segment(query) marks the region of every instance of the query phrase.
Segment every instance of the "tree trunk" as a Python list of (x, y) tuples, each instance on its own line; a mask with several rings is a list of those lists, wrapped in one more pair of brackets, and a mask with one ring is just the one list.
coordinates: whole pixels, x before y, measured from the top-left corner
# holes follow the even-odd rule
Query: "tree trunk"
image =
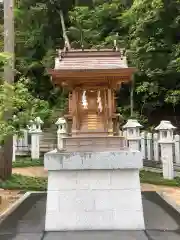
[(66, 28), (64, 20), (64, 16), (62, 10), (60, 12), (61, 25), (62, 25), (63, 36), (65, 43), (65, 47), (66, 45), (69, 51), (71, 48), (69, 40), (67, 35)]
[[(12, 56), (10, 60), (4, 69), (4, 80), (11, 84), (14, 82), (14, 16), (13, 12), (14, 8), (14, 0), (5, 0), (4, 3), (4, 52), (8, 53)], [(0, 150), (0, 178), (3, 179), (7, 179), (12, 173), (12, 163), (13, 143), (13, 136), (8, 136)], [(6, 118), (7, 119), (13, 115), (11, 113), (7, 113)]]

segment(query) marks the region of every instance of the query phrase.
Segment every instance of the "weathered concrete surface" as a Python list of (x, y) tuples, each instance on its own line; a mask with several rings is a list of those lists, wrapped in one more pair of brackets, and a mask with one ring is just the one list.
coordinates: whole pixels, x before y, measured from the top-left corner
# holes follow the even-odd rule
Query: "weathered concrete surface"
[(54, 151), (49, 152), (44, 155), (44, 166), (48, 171), (69, 170), (101, 170), (124, 169), (139, 169), (143, 168), (143, 160), (142, 162), (143, 157), (141, 152), (133, 150), (129, 151), (130, 150), (118, 151), (96, 152), (59, 152), (56, 150), (52, 150)]
[(46, 219), (45, 230), (50, 231), (86, 230), (145, 230), (141, 195), (139, 175), (139, 171), (135, 169), (128, 169), (126, 170), (95, 170), (87, 171), (89, 170), (79, 171), (49, 171), (48, 184), (48, 189), (46, 213)]
[(44, 160), (45, 168), (48, 169), (48, 184), (45, 226), (45, 231), (65, 231), (98, 230), (145, 230), (143, 211), (140, 186), (139, 171), (143, 166), (142, 161), (142, 154), (138, 151), (123, 151), (89, 152), (59, 152), (53, 151), (45, 154)]
[(180, 240), (180, 214), (173, 209), (160, 198), (156, 193), (152, 192), (143, 193), (143, 204), (145, 217), (146, 231), (90, 231), (72, 232), (68, 232), (44, 233), (45, 212), (46, 198), (46, 194), (34, 194), (27, 199), (26, 199), (24, 203), (20, 205), (18, 209), (7, 218), (0, 226), (0, 240), (60, 240), (58, 239), (65, 240), (107, 240), (111, 239), (114, 240), (159, 240), (164, 240), (168, 239), (173, 240)]

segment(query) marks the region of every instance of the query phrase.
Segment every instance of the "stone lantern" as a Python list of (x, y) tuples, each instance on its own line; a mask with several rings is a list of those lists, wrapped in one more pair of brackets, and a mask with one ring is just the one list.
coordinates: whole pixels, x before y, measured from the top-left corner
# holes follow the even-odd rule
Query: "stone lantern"
[(44, 122), (42, 121), (40, 117), (36, 117), (35, 119), (36, 127), (37, 125), (37, 130), (41, 131), (41, 127)]
[(173, 156), (174, 156), (173, 152), (174, 138), (173, 133), (176, 128), (176, 127), (172, 125), (170, 121), (161, 121), (161, 123), (154, 129), (158, 131), (159, 131), (159, 142), (161, 149), (161, 157), (163, 168), (163, 177), (166, 179), (173, 179), (174, 177), (174, 173)]
[(159, 125), (154, 129), (157, 131), (159, 131), (159, 143), (172, 142), (174, 139), (173, 133), (176, 128), (175, 125), (174, 127), (170, 121), (163, 121), (165, 120), (161, 121)]
[(57, 146), (59, 150), (60, 150), (64, 148), (63, 141), (63, 137), (65, 137), (67, 133), (67, 129), (65, 128), (67, 128), (67, 124), (65, 118), (61, 118), (63, 117), (59, 118), (57, 122), (54, 124), (56, 124), (58, 128), (57, 133), (57, 140), (58, 138), (57, 143), (58, 146)]
[(126, 130), (126, 134), (127, 140), (129, 144), (129, 148), (135, 150), (139, 150), (140, 138), (141, 140), (140, 130), (142, 127), (142, 125), (135, 119), (129, 119), (125, 125), (123, 127), (124, 130)]
[(33, 120), (31, 120), (29, 121), (29, 125), (27, 125), (27, 127), (30, 133), (31, 133), (31, 132), (36, 130), (36, 125)]

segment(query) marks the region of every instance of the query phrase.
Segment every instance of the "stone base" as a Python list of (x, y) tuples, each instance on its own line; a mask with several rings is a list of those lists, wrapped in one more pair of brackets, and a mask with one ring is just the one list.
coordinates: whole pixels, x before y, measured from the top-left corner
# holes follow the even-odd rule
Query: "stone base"
[(60, 153), (50, 152), (45, 155), (45, 168), (48, 169), (48, 186), (46, 211), (45, 230), (48, 231), (86, 230), (141, 230), (145, 229), (139, 178), (139, 170), (142, 166), (142, 157), (140, 152), (120, 151), (122, 152), (77, 153)]

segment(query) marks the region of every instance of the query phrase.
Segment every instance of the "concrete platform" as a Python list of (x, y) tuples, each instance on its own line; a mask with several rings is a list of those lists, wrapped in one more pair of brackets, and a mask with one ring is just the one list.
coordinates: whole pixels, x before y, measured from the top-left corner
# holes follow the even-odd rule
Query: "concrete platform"
[(133, 150), (124, 150), (85, 152), (59, 152), (55, 150), (44, 155), (44, 166), (48, 171), (48, 179), (47, 200), (45, 226), (45, 231), (88, 231), (111, 230), (109, 231), (145, 230), (140, 184), (139, 173), (143, 166), (143, 157), (141, 152)]
[(164, 201), (159, 195), (154, 192), (142, 192), (143, 200), (143, 206), (145, 218), (146, 231), (88, 231), (66, 232), (53, 232), (45, 233), (44, 230), (45, 217), (46, 201), (46, 194), (33, 194), (28, 198), (7, 218), (0, 225), (0, 240), (69, 240), (110, 240), (108, 239), (117, 240), (176, 240), (180, 240), (180, 214)]

